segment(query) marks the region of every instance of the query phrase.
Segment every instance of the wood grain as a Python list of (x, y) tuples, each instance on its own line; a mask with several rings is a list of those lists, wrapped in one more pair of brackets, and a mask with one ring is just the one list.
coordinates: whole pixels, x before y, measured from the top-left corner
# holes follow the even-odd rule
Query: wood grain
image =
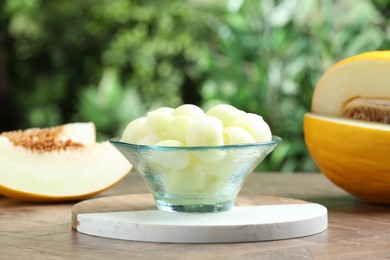
[[(291, 174), (265, 173), (263, 174), (252, 174), (248, 179), (242, 190), (241, 194), (278, 196), (304, 200), (321, 204), (328, 208), (329, 218), (329, 225), (328, 230), (317, 235), (302, 238), (267, 242), (227, 244), (182, 244), (135, 242), (100, 238), (81, 234), (71, 228), (71, 216), (72, 206), (79, 202), (65, 203), (30, 203), (14, 200), (0, 196), (0, 259), (184, 259), (342, 259), (390, 259), (390, 207), (363, 202), (356, 199), (335, 186), (320, 174)], [(144, 193), (148, 192), (147, 188), (138, 174), (132, 173), (116, 186), (96, 197), (100, 197)]]

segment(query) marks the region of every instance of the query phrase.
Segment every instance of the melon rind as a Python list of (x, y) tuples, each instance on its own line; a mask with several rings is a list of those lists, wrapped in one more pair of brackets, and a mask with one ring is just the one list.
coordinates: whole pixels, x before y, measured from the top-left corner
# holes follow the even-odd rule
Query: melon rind
[(304, 136), (307, 147), (313, 159), (316, 163), (322, 173), (338, 186), (358, 198), (371, 202), (383, 204), (390, 204), (390, 125), (361, 121), (330, 116), (319, 115), (314, 113), (307, 113), (304, 117)]

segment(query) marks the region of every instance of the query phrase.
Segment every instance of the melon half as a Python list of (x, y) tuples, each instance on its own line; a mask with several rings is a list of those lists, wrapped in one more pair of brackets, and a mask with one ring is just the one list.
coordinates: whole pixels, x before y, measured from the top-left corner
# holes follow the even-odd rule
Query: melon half
[(390, 51), (375, 51), (361, 54), (344, 60), (330, 67), (320, 79), (314, 91), (312, 102), (312, 111), (304, 115), (304, 134), (307, 147), (313, 159), (324, 174), (337, 185), (358, 198), (371, 202), (385, 204), (390, 204), (390, 56)]
[(72, 123), (51, 128), (31, 129), (20, 131), (5, 132), (0, 134), (0, 194), (17, 199), (36, 201), (62, 201), (83, 199), (94, 195), (111, 187), (120, 181), (130, 171), (131, 166), (127, 160), (107, 141), (99, 143), (95, 142), (95, 127), (93, 123)]

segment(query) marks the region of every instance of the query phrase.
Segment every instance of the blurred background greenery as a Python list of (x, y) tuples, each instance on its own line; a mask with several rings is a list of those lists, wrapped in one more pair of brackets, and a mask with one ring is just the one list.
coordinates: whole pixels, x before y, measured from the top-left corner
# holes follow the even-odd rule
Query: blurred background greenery
[(311, 96), (318, 79), (326, 69), (338, 60), (366, 51), (389, 48), (390, 32), (389, 28), (390, 0), (324, 0), (318, 1), (306, 0), (100, 0), (66, 1), (62, 0), (1, 0), (0, 8), (0, 131), (48, 126), (77, 121), (92, 121), (96, 124), (99, 140), (119, 135), (129, 121), (144, 114), (148, 110), (161, 106), (175, 107), (184, 103), (191, 103), (206, 108), (217, 103), (228, 103), (246, 111), (261, 114), (270, 125), (273, 133), (282, 137), (284, 141), (261, 166), (260, 170), (290, 172), (317, 170), (306, 149), (303, 139), (302, 121), (304, 113), (310, 110)]

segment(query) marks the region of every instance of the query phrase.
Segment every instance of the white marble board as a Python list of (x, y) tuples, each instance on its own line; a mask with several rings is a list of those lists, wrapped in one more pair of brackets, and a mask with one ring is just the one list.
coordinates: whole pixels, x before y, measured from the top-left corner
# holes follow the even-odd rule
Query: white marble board
[(225, 243), (274, 240), (295, 238), (317, 234), (327, 229), (328, 222), (327, 217), (327, 210), (323, 205), (285, 198), (264, 196), (240, 196), (237, 200), (236, 206), (231, 211), (216, 213), (188, 213), (166, 212), (155, 209), (153, 199), (147, 194), (127, 195), (94, 199), (78, 203), (72, 209), (73, 216), (72, 225), (78, 232), (94, 236), (124, 240), (179, 243)]

